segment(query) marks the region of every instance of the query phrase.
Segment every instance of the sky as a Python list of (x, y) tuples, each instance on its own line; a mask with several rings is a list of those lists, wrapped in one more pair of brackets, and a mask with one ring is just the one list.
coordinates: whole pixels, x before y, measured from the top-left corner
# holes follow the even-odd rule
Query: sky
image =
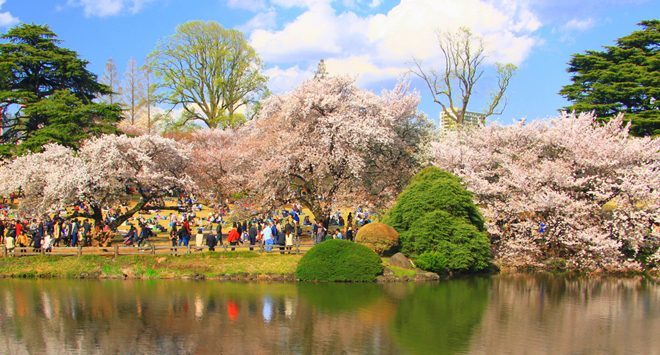
[(487, 56), (483, 66), (484, 75), (475, 92), (469, 110), (478, 112), (484, 109), (492, 91), (496, 86), (495, 63), (512, 63), (518, 67), (507, 92), (507, 105), (502, 115), (491, 120), (505, 125), (521, 119), (533, 120), (551, 117), (568, 104), (558, 93), (562, 86), (571, 82), (566, 70), (572, 54), (601, 49), (639, 28), (636, 24), (643, 20), (657, 18), (660, 13), (660, 1), (654, 0), (329, 0), (0, 0), (0, 32), (20, 23), (47, 24), (58, 36), (62, 46), (74, 50), (89, 63), (88, 68), (101, 78), (107, 60), (112, 57), (122, 75), (131, 57), (142, 63), (158, 42), (175, 33), (177, 25), (194, 20), (217, 21), (225, 27), (241, 30), (263, 60), (270, 88), (275, 94), (286, 92), (312, 76), (320, 59), (326, 59), (328, 73), (353, 76), (360, 87), (377, 92), (393, 88), (398, 81), (407, 78), (421, 97), (420, 110), (436, 121), (441, 111), (421, 81), (409, 73), (415, 59), (428, 69), (441, 68), (437, 35), (466, 27), (482, 38)]

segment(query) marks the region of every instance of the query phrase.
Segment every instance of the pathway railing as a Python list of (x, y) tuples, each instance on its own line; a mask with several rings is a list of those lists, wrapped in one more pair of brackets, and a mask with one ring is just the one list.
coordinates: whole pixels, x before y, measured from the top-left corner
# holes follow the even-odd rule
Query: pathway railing
[[(116, 257), (122, 255), (183, 255), (199, 253), (209, 250), (208, 246), (197, 246), (193, 245), (185, 246), (158, 246), (154, 245), (137, 247), (138, 246), (123, 246), (115, 243), (115, 245), (106, 247), (53, 247), (48, 250), (43, 248), (23, 247), (16, 247), (12, 250), (8, 250), (5, 245), (1, 245), (2, 253), (1, 257), (19, 257), (43, 255), (48, 256), (75, 256), (79, 257), (83, 255), (109, 256)], [(286, 247), (278, 245), (273, 245), (271, 251), (266, 251), (263, 245), (232, 245), (224, 244), (215, 247), (215, 252), (220, 253), (229, 253), (243, 251), (259, 253), (282, 254), (303, 254), (309, 250), (314, 245), (306, 244), (297, 244), (288, 249)]]

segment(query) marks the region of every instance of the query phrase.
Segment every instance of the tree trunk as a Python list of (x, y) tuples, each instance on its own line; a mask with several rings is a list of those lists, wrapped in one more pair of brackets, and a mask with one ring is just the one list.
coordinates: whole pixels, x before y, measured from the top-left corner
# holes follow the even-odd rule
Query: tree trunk
[(143, 208), (152, 198), (146, 198), (142, 196), (136, 205), (125, 213), (121, 215), (113, 221), (109, 225), (112, 230), (116, 230), (119, 225), (120, 225), (133, 216), (134, 214), (143, 209)]

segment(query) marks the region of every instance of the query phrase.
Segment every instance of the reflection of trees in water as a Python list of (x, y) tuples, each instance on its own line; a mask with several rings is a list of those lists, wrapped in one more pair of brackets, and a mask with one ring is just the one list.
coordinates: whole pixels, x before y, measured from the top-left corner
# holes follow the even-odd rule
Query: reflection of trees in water
[(652, 332), (658, 329), (660, 296), (657, 285), (636, 279), (593, 280), (550, 277), (503, 276), (486, 279), (473, 278), (429, 284), (363, 285), (253, 284), (234, 284), (207, 282), (157, 281), (134, 282), (120, 281), (40, 281), (2, 280), (0, 287), (0, 353), (247, 353), (254, 354), (277, 353), (327, 354), (334, 353), (445, 353), (464, 352), (487, 353), (594, 353), (602, 352), (627, 353), (650, 353), (660, 345)]
[[(299, 302), (295, 284), (225, 284), (206, 282), (139, 282), (31, 281), (11, 280), (0, 283), (0, 299), (5, 299), (0, 308), (0, 343), (7, 344), (9, 353), (53, 353), (74, 352), (95, 353), (284, 353), (296, 350), (301, 353), (334, 353), (343, 351), (360, 352), (366, 342), (373, 347), (383, 346), (380, 341), (374, 341), (375, 329), (386, 330), (386, 323), (378, 327), (360, 320), (361, 311), (349, 312), (339, 317), (317, 309), (315, 303)], [(368, 307), (357, 292), (349, 292), (360, 307)], [(322, 287), (317, 291), (326, 293), (329, 289)], [(319, 299), (307, 290), (312, 299)], [(345, 302), (336, 304), (344, 309)]]
[(419, 285), (406, 297), (399, 304), (392, 327), (394, 335), (400, 345), (407, 353), (418, 354), (452, 354), (462, 352), (468, 348), (475, 326), (479, 324), (488, 301), (490, 280), (486, 278), (470, 278), (447, 281), (442, 281), (436, 285)]
[(492, 289), (488, 308), (484, 314), (483, 321), (475, 332), (469, 353), (485, 354), (502, 353), (536, 353), (561, 354), (623, 353), (646, 354), (658, 353), (660, 342), (657, 332), (660, 327), (660, 289), (655, 282), (638, 278), (575, 278), (560, 276), (503, 275), (493, 278)]

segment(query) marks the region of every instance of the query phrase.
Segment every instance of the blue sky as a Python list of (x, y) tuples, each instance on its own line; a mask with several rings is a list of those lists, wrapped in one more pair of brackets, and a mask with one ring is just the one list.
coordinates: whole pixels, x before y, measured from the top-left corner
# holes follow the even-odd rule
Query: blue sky
[[(192, 20), (215, 20), (224, 26), (242, 30), (265, 62), (270, 87), (276, 93), (288, 90), (311, 76), (319, 59), (327, 59), (329, 73), (350, 75), (356, 78), (360, 86), (378, 92), (392, 87), (410, 67), (413, 58), (418, 58), (428, 67), (439, 67), (438, 48), (434, 40), (436, 31), (452, 31), (462, 26), (469, 27), (484, 38), (484, 45), (489, 56), (485, 77), (470, 107), (474, 112), (480, 110), (494, 85), (492, 64), (497, 61), (514, 63), (519, 67), (507, 92), (508, 104), (503, 115), (496, 119), (506, 125), (520, 118), (535, 119), (551, 117), (566, 103), (557, 93), (570, 80), (566, 70), (571, 54), (614, 44), (615, 39), (634, 31), (641, 20), (657, 17), (660, 13), (660, 2), (649, 0), (364, 0), (0, 0), (0, 30), (4, 32), (11, 25), (23, 22), (49, 25), (63, 42), (63, 46), (74, 50), (90, 63), (89, 68), (101, 77), (107, 58), (113, 58), (122, 75), (131, 56), (141, 63), (160, 40), (175, 32), (176, 25)], [(420, 82), (413, 79), (413, 87), (418, 89), (422, 99), (420, 110), (432, 118), (437, 118), (440, 110)]]

